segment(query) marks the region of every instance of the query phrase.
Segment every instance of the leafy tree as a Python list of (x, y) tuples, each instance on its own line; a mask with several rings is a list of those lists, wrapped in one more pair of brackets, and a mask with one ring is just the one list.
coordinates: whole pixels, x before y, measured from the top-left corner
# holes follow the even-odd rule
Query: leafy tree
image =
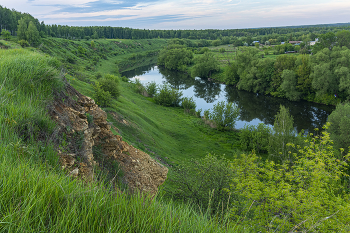
[(289, 113), (288, 109), (281, 105), (280, 110), (275, 117), (273, 132), (269, 139), (269, 155), (279, 158), (282, 162), (291, 161), (291, 156), (288, 152), (287, 144), (293, 142), (293, 138), (296, 134), (295, 130), (293, 126), (293, 117)]
[(350, 31), (346, 30), (343, 30), (336, 33), (337, 46), (341, 47), (345, 46), (350, 49)]
[(334, 145), (336, 149), (343, 148), (347, 152), (349, 151), (350, 141), (350, 103), (346, 102), (347, 103), (338, 104), (335, 109), (329, 116), (327, 121), (331, 123), (328, 130), (330, 134), (330, 136), (333, 141)]
[[(338, 223), (343, 221), (347, 222), (349, 218), (349, 210), (350, 206), (348, 202), (347, 186), (342, 185), (342, 178), (347, 177), (345, 170), (348, 164), (343, 160), (348, 160), (350, 154), (341, 159), (336, 158), (328, 133), (324, 132), (321, 136), (308, 139), (306, 146), (301, 146), (290, 144), (291, 148), (297, 149), (297, 153), (288, 152), (294, 162), (280, 164), (267, 160), (262, 162), (256, 154), (243, 155), (233, 160), (232, 165), (235, 174), (230, 191), (239, 194), (240, 198), (233, 199), (231, 217), (237, 221), (237, 228), (239, 232), (244, 232), (249, 226), (249, 231), (256, 232), (293, 232), (297, 229), (301, 232), (338, 232), (347, 231), (347, 226)], [(243, 206), (247, 206), (242, 219), (242, 212), (235, 206)]]
[(338, 81), (333, 71), (334, 67), (334, 61), (332, 64), (332, 59), (334, 56), (332, 55), (332, 51), (331, 51), (327, 48), (325, 48), (314, 56), (312, 57), (313, 59), (313, 66), (312, 71), (310, 75), (310, 77), (312, 80), (312, 86), (316, 91), (317, 96), (319, 96), (324, 95), (328, 93), (332, 93), (333, 94), (337, 92), (338, 88)]
[(95, 48), (96, 46), (94, 41), (92, 40), (90, 44), (91, 48)]
[(40, 41), (40, 35), (38, 30), (32, 21), (30, 21), (28, 27), (27, 31), (26, 32), (26, 37), (28, 41), (31, 45), (38, 45), (38, 44)]
[(27, 34), (26, 34), (28, 26), (25, 19), (24, 18), (20, 18), (22, 19), (18, 20), (18, 27), (17, 32), (18, 40), (27, 40)]
[(238, 74), (238, 68), (236, 64), (234, 63), (230, 64), (232, 65), (228, 65), (225, 71), (225, 76), (224, 80), (225, 84), (230, 85), (235, 85), (239, 82), (240, 78), (240, 76)]
[(253, 60), (250, 65), (246, 66), (251, 68), (245, 70), (243, 74), (240, 76), (240, 80), (238, 84), (238, 88), (241, 89), (248, 91), (252, 91), (258, 93), (263, 93), (269, 88), (271, 80), (272, 75), (273, 77), (274, 69), (274, 62), (273, 60), (268, 58), (267, 59), (263, 59), (259, 58), (261, 59)]
[(6, 40), (10, 40), (11, 36), (11, 33), (8, 31), (4, 29), (2, 29), (1, 34), (2, 37)]
[(297, 57), (296, 64), (297, 68), (296, 71), (298, 82), (297, 80), (298, 86), (297, 84), (297, 89), (305, 94), (310, 94), (312, 91), (312, 80), (310, 76), (311, 72), (311, 68), (308, 55), (301, 55)]
[(239, 116), (240, 112), (240, 110), (237, 105), (235, 105), (232, 103), (226, 103), (223, 101), (219, 102), (213, 106), (213, 110), (210, 113), (209, 119), (211, 120), (215, 123), (218, 130), (223, 130), (227, 128), (234, 128), (236, 122)]
[(290, 56), (286, 54), (287, 55), (282, 55), (277, 57), (274, 66), (274, 74), (271, 81), (271, 87), (272, 91), (277, 91), (277, 93), (271, 93), (275, 96), (283, 96), (283, 94), (278, 92), (278, 89), (281, 85), (283, 81), (282, 76), (283, 71), (287, 69), (290, 70), (295, 70), (295, 63), (297, 59), (295, 56)]
[(297, 101), (299, 100), (302, 93), (298, 91), (297, 90), (297, 86), (296, 88), (297, 82), (296, 74), (294, 71), (288, 70), (287, 69), (283, 71), (282, 75), (282, 79), (283, 81), (280, 87), (285, 93), (286, 98), (292, 101)]
[(158, 65), (163, 66), (168, 69), (173, 70), (184, 71), (188, 68), (186, 67), (192, 63), (193, 55), (193, 53), (189, 50), (183, 46), (174, 45), (172, 46), (168, 46), (168, 47), (161, 50), (158, 57)]
[(193, 66), (191, 75), (194, 77), (198, 77), (203, 78), (210, 77), (212, 73), (219, 71), (219, 65), (217, 60), (212, 53), (208, 52), (207, 52), (202, 56), (196, 57), (194, 61), (195, 65)]

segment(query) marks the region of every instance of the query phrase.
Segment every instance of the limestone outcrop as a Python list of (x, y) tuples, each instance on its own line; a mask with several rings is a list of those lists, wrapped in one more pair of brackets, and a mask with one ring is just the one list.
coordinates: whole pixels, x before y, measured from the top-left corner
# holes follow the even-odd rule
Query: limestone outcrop
[(99, 148), (104, 161), (117, 162), (123, 174), (122, 181), (127, 184), (129, 190), (134, 191), (138, 190), (143, 192), (147, 192), (153, 195), (158, 192), (158, 187), (164, 182), (167, 176), (168, 169), (146, 154), (123, 141), (121, 136), (113, 134), (110, 129), (111, 127), (107, 120), (107, 114), (95, 104), (94, 100), (81, 94), (68, 84), (66, 84), (65, 92), (57, 94), (53, 105), (50, 109), (50, 114), (59, 126), (57, 133), (62, 134), (62, 140), (59, 144), (64, 146), (58, 149), (61, 167), (67, 170), (71, 176), (80, 178), (89, 181), (94, 178), (94, 169), (99, 166), (103, 166), (94, 155), (94, 148)]

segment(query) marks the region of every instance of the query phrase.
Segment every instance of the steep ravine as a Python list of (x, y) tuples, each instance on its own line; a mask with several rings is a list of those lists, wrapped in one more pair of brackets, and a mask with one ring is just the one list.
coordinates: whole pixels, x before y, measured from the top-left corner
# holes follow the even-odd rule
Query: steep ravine
[[(108, 161), (111, 163), (118, 163), (123, 175), (122, 180), (132, 192), (138, 190), (142, 192), (147, 192), (152, 195), (156, 194), (160, 185), (163, 184), (167, 176), (168, 169), (153, 159), (147, 154), (135, 148), (122, 140), (121, 136), (115, 135), (110, 131), (111, 126), (107, 122), (107, 114), (95, 104), (94, 100), (81, 94), (66, 82), (64, 91), (56, 94), (54, 103), (50, 106), (49, 111), (50, 115), (59, 125), (57, 132), (63, 140), (60, 144), (58, 151), (62, 168), (67, 170), (71, 176), (80, 178), (88, 182), (94, 177), (95, 168), (104, 166), (100, 161), (102, 156), (104, 161)], [(94, 154), (93, 148), (100, 148), (99, 160)]]

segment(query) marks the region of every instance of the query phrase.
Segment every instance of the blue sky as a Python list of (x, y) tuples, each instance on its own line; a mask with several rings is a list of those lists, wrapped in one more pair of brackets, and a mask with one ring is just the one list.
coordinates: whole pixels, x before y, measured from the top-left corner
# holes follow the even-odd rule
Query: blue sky
[(0, 3), (5, 7), (23, 12), (27, 12), (47, 24), (57, 24), (75, 26), (107, 26), (126, 27), (146, 29), (229, 29), (286, 26), (317, 24), (340, 23), (350, 22), (350, 0), (292, 0), (268, 0), (244, 0), (167, 0), (163, 1), (145, 0), (52, 0), (12, 0), (7, 3)]

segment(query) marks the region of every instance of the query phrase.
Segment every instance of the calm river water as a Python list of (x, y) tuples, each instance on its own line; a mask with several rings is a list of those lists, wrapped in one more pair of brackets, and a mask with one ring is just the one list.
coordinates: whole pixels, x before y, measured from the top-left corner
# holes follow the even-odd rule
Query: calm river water
[(245, 124), (250, 124), (255, 125), (262, 123), (272, 126), (280, 105), (283, 105), (289, 109), (291, 114), (294, 118), (294, 126), (299, 133), (303, 128), (307, 132), (312, 132), (314, 128), (320, 128), (326, 123), (328, 115), (333, 111), (334, 107), (302, 101), (296, 102), (289, 101), (285, 99), (277, 98), (238, 90), (234, 87), (215, 83), (199, 78), (194, 79), (186, 74), (180, 73), (158, 68), (157, 66), (146, 66), (132, 71), (121, 73), (132, 80), (138, 78), (144, 85), (148, 82), (154, 81), (158, 84), (169, 84), (174, 88), (181, 90), (184, 97), (193, 97), (197, 105), (197, 110), (202, 108), (202, 114), (204, 110), (211, 109), (219, 101), (228, 101), (237, 104), (241, 110), (239, 120), (236, 124), (236, 129), (243, 128)]

